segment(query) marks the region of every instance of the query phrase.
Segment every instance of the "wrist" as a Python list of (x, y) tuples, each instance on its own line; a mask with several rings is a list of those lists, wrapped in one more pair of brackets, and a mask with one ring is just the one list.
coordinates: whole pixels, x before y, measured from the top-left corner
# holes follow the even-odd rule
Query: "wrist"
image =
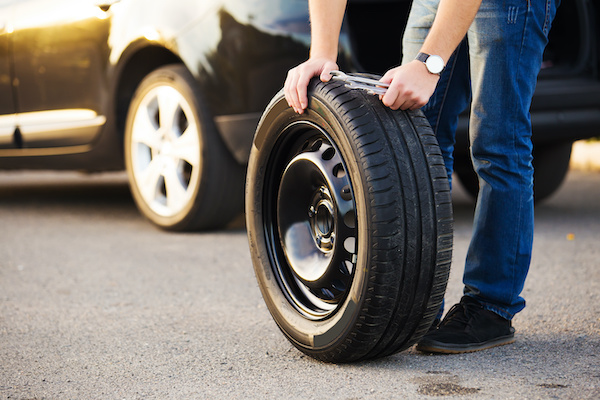
[(321, 59), (329, 61), (336, 62), (337, 58), (337, 54), (335, 54), (335, 55), (330, 52), (326, 52), (312, 51), (311, 49), (309, 56), (310, 59)]
[(337, 60), (338, 50), (337, 43), (329, 43), (321, 41), (321, 42), (317, 41), (313, 43), (310, 49), (309, 58), (318, 59), (316, 58), (330, 60), (335, 62)]

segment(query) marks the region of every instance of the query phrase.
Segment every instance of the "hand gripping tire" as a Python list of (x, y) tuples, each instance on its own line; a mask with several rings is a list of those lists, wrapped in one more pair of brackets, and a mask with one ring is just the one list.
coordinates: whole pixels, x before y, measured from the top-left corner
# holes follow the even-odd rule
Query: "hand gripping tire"
[(431, 129), (421, 112), (395, 112), (384, 106), (375, 96), (349, 89), (341, 82), (323, 83), (314, 79), (309, 86), (309, 108), (300, 116), (288, 106), (281, 91), (269, 104), (257, 128), (247, 173), (246, 217), (251, 255), (258, 283), (269, 311), (284, 335), (301, 351), (317, 359), (329, 362), (349, 362), (386, 356), (408, 348), (421, 338), (432, 324), (444, 296), (452, 254), (452, 213), (449, 187), (441, 153)]

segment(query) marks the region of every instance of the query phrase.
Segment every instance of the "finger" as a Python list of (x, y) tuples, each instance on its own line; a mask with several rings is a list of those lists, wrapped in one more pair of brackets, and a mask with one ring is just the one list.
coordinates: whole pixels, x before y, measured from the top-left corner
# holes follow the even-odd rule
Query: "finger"
[(418, 101), (414, 102), (406, 109), (411, 110), (416, 110), (424, 106), (425, 104), (421, 101)]
[(294, 70), (289, 70), (287, 76), (284, 86), (284, 90), (285, 96), (287, 102), (290, 107), (295, 108), (294, 106), (295, 86), (293, 85), (294, 77)]
[(299, 110), (298, 110), (300, 114), (307, 108), (308, 104), (307, 90), (310, 80), (309, 75), (304, 75), (298, 79), (296, 86), (297, 95), (298, 99), (298, 106)]
[(413, 104), (412, 106), (407, 109), (413, 111), (416, 110), (417, 110), (421, 108), (418, 104)]
[[(389, 88), (388, 91), (382, 100), (383, 104), (393, 110), (397, 110), (399, 109), (404, 110), (408, 109), (414, 105), (414, 100), (406, 93), (398, 90), (395, 86), (391, 91), (391, 94)], [(385, 97), (389, 94), (391, 95), (387, 98)]]
[(338, 65), (335, 63), (327, 62), (324, 66), (322, 71), (320, 75), (320, 80), (323, 82), (327, 82), (331, 80), (332, 78), (331, 72), (339, 69)]
[(390, 83), (392, 82), (394, 74), (393, 71), (389, 70), (379, 79), (380, 82), (389, 84)]
[(405, 111), (413, 109), (412, 107), (416, 104), (410, 101), (405, 101), (403, 104), (399, 105), (398, 109)]
[(294, 111), (299, 112), (300, 106), (300, 102), (298, 98), (297, 88), (298, 74), (296, 73), (291, 76), (291, 78), (289, 84), (289, 94), (291, 106), (294, 110)]
[(320, 74), (320, 80), (323, 82), (327, 82), (331, 80), (332, 76), (330, 73), (330, 70), (329, 72), (325, 70)]
[(291, 91), (291, 71), (288, 71), (288, 72), (284, 85), (284, 93), (286, 101), (288, 105), (289, 106), (293, 108), (292, 98)]
[(404, 106), (407, 107), (403, 109), (406, 109), (415, 110), (420, 108), (426, 105), (429, 100), (428, 98), (421, 96), (422, 97), (416, 96), (413, 97), (406, 100)]
[(389, 107), (394, 110), (398, 108), (398, 106), (404, 102), (400, 95), (398, 88), (395, 86), (390, 86), (382, 98), (382, 102), (385, 106)]

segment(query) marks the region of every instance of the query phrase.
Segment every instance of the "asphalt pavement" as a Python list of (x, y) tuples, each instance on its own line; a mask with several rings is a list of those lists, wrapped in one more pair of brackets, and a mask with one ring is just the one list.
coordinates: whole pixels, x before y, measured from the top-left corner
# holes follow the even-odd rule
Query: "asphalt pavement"
[[(0, 399), (419, 399), (600, 399), (600, 173), (573, 171), (557, 194), (537, 207), (533, 263), (524, 292), (528, 307), (513, 320), (517, 331), (517, 343), (477, 353), (448, 356), (422, 355), (413, 349), (379, 360), (343, 365), (324, 364), (305, 356), (293, 348), (278, 330), (265, 307), (252, 271), (243, 218), (222, 231), (180, 234), (159, 231), (142, 218), (134, 206), (123, 174), (82, 175), (78, 173), (0, 172)], [(458, 186), (455, 191), (455, 254), (446, 303), (451, 304), (460, 299), (462, 266), (471, 230), (473, 204)]]

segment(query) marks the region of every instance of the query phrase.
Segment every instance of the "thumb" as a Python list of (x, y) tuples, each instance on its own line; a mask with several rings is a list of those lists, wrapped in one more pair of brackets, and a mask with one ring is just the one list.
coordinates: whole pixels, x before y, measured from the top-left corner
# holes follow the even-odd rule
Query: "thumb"
[(323, 71), (320, 75), (320, 80), (323, 82), (327, 82), (331, 80), (332, 76), (328, 70), (323, 70)]
[(388, 70), (379, 80), (380, 82), (385, 83), (391, 83), (393, 79), (394, 75), (394, 71), (390, 70)]
[(340, 69), (336, 63), (329, 62), (324, 65), (324, 66), (322, 71), (320, 75), (320, 78), (322, 82), (327, 82), (331, 80), (332, 76), (329, 72)]

